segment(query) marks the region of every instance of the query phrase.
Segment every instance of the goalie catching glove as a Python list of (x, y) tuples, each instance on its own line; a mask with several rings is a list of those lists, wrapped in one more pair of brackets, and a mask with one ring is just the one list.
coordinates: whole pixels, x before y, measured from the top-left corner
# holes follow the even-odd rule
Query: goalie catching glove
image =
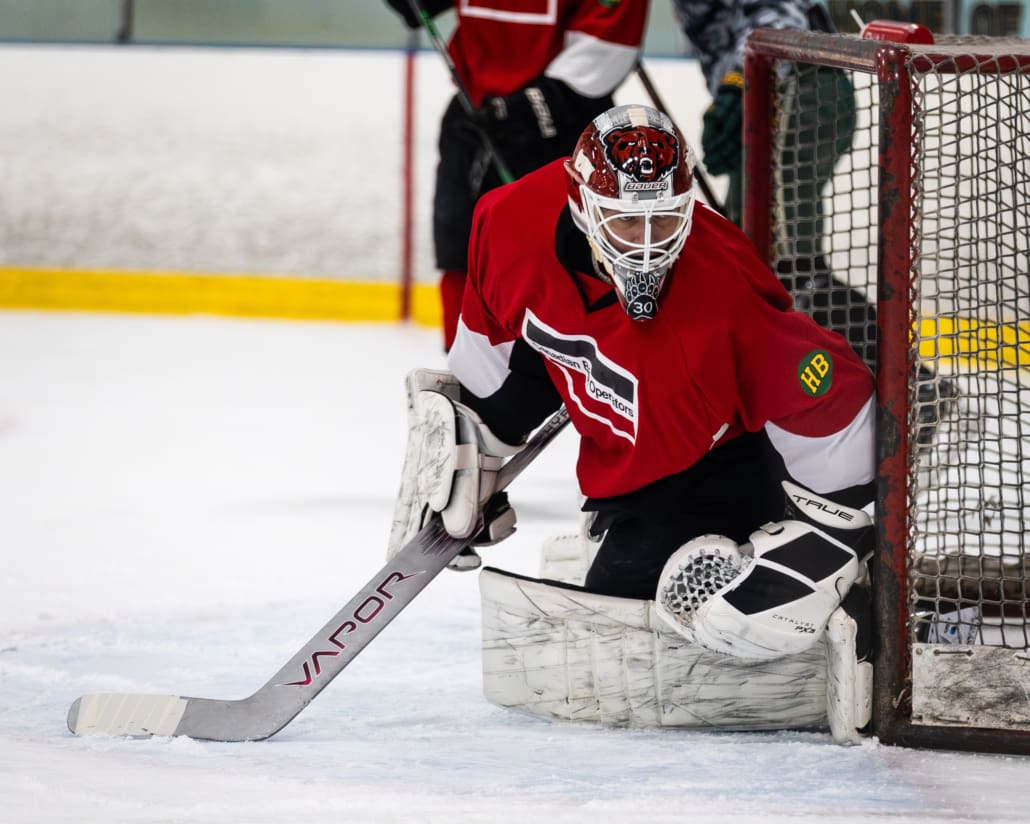
[[(506, 459), (522, 450), (522, 445), (513, 446), (501, 442), (471, 409), (458, 402), (459, 384), (449, 372), (420, 369), (410, 373), (407, 378), (409, 433), (400, 489), (396, 504), (387, 554), (389, 560), (427, 523), (434, 513), (439, 513), (445, 528), (451, 536), (479, 545), (490, 545), (506, 538), (514, 531), (516, 519), (504, 493), (495, 494), (497, 472)], [(449, 565), (451, 569), (465, 570), (478, 568), (480, 561), (475, 552), (468, 548)]]
[(744, 659), (765, 660), (798, 653), (814, 645), (822, 636), (828, 620), (862, 572), (862, 565), (872, 551), (871, 518), (863, 511), (841, 506), (787, 481), (783, 485), (796, 518), (767, 524), (750, 536), (753, 558), (746, 558), (742, 548), (725, 536), (707, 535), (691, 540), (670, 557), (659, 578), (655, 607), (658, 617), (688, 639), (708, 649)]

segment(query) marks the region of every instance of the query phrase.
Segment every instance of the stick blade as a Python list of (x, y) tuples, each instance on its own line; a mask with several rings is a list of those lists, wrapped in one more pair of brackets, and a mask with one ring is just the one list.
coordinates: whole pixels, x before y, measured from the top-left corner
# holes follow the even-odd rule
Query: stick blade
[(82, 696), (74, 701), (70, 708), (67, 721), (69, 730), (76, 735), (100, 735), (142, 737), (156, 736), (174, 736), (185, 712), (188, 699), (171, 695), (107, 694), (92, 694)]

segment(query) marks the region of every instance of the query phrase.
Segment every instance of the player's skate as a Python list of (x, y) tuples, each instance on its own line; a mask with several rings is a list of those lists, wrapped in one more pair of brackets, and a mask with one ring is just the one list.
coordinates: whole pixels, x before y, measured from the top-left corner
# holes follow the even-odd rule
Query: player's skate
[(921, 364), (917, 370), (916, 376), (917, 386), (915, 407), (918, 425), (916, 439), (921, 452), (926, 452), (933, 444), (937, 432), (944, 420), (949, 417), (957, 405), (959, 394), (958, 388), (954, 380), (943, 378)]

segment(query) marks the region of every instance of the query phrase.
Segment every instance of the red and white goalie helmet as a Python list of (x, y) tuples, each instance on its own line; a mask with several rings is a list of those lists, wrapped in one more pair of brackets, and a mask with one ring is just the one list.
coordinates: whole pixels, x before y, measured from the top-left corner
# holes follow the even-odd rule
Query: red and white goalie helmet
[(696, 160), (693, 152), (666, 114), (642, 105), (622, 105), (599, 115), (582, 134), (566, 166), (569, 202), (575, 223), (587, 235), (600, 275), (612, 282), (621, 304), (633, 320), (647, 320), (653, 318), (668, 271), (681, 252), (691, 226), (694, 205), (693, 172)]

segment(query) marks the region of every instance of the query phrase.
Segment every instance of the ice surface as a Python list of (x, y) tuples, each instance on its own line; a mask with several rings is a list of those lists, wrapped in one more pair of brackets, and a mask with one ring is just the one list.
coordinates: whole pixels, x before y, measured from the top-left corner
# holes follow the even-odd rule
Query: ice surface
[[(476, 574), (445, 573), (282, 733), (265, 743), (238, 744), (72, 737), (64, 725), (70, 702), (87, 691), (136, 691), (239, 698), (263, 684), (381, 565), (404, 445), (403, 374), (414, 366), (442, 367), (438, 331), (396, 327), (0, 312), (0, 821), (20, 824), (59, 822), (429, 822), (816, 821), (820, 822), (1025, 821), (1030, 758), (912, 751), (868, 743), (844, 749), (819, 732), (754, 734), (616, 730), (529, 718), (489, 705), (481, 693)], [(575, 526), (574, 437), (566, 433), (511, 489), (522, 522), (517, 536), (488, 552), (491, 564), (532, 575), (543, 537)]]

